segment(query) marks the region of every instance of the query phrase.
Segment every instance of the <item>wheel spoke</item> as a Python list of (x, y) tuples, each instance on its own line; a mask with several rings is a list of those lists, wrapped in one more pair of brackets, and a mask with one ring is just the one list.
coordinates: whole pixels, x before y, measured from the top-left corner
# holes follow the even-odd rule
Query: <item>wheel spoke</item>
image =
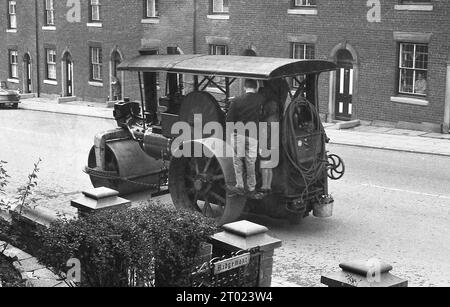
[(225, 206), (226, 202), (225, 198), (224, 198), (218, 194), (212, 191), (209, 194), (217, 200), (221, 202), (223, 206), (224, 204)]
[(203, 172), (204, 173), (206, 173), (208, 170), (211, 164), (212, 160), (212, 158), (209, 158), (206, 164), (205, 165)]
[(197, 193), (196, 191), (194, 199), (193, 204), (195, 208), (198, 212), (202, 212), (202, 211), (198, 205), (199, 195), (198, 191)]
[(213, 213), (209, 200), (207, 199), (204, 204), (203, 211), (203, 215), (207, 217), (208, 215), (208, 208), (209, 210), (211, 213), (211, 214)]
[(212, 177), (212, 181), (217, 181), (221, 180), (225, 178), (223, 174), (219, 174), (221, 175), (216, 175)]
[(197, 175), (200, 174), (199, 167), (197, 159), (194, 158), (193, 161), (194, 161), (195, 171)]

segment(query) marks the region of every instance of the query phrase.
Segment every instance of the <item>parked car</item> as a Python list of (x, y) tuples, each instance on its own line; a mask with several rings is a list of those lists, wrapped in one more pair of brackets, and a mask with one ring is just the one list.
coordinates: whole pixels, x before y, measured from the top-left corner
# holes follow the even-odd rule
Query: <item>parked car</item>
[(6, 106), (14, 108), (18, 108), (18, 104), (20, 103), (20, 95), (19, 91), (15, 90), (9, 89), (7, 83), (4, 81), (0, 81), (0, 107)]

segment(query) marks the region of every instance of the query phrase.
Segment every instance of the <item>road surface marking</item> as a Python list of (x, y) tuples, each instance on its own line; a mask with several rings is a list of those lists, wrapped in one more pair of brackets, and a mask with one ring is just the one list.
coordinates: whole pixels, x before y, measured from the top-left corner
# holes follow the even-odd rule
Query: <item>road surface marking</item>
[(435, 194), (419, 192), (415, 191), (407, 190), (396, 188), (387, 187), (370, 184), (361, 184), (361, 185), (366, 187), (377, 188), (391, 191), (408, 193), (418, 195), (424, 196), (435, 197), (445, 199), (450, 199), (450, 196)]

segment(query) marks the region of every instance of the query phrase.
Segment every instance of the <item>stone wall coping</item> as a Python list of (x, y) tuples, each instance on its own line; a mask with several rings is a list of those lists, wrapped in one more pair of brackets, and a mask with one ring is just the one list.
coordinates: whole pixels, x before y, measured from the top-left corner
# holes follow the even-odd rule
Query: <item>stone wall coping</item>
[(224, 225), (224, 226), (221, 227), (226, 231), (243, 237), (248, 237), (264, 233), (266, 233), (269, 231), (267, 227), (260, 225), (244, 220), (240, 221)]
[(256, 235), (249, 237), (243, 237), (226, 231), (215, 234), (211, 238), (212, 241), (215, 247), (216, 246), (229, 251), (246, 250), (259, 247), (262, 252), (272, 251), (277, 248), (281, 247), (282, 241), (278, 239), (272, 237), (265, 233)]
[(119, 194), (119, 192), (115, 190), (104, 187), (100, 187), (100, 188), (91, 189), (86, 191), (84, 191), (81, 193), (90, 198), (97, 200), (110, 197), (118, 196)]

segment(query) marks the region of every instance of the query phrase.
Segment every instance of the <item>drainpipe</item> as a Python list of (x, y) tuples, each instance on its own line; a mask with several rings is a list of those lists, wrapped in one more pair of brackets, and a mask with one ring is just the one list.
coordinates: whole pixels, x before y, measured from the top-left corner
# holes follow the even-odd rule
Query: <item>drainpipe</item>
[(446, 134), (450, 133), (450, 83), (450, 58), (447, 62), (447, 67), (446, 88), (445, 104), (444, 111), (444, 118), (443, 129), (442, 133)]
[(193, 0), (193, 10), (194, 8), (193, 17), (193, 54), (196, 54), (197, 52), (197, 36), (196, 31), (197, 33), (197, 10), (198, 6), (197, 5), (198, 1), (197, 0)]
[(35, 35), (36, 55), (36, 91), (37, 97), (40, 97), (40, 59), (39, 32), (39, 14), (38, 1), (40, 0), (35, 0)]

